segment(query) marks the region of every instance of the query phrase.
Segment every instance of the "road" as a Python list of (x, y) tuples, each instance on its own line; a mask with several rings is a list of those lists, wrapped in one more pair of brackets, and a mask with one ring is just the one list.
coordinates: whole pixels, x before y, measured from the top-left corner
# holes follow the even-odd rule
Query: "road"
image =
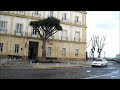
[(108, 66), (106, 67), (86, 67), (72, 68), (74, 69), (70, 68), (66, 68), (54, 69), (43, 69), (45, 70), (41, 69), (1, 69), (0, 72), (0, 79), (120, 79), (120, 64), (113, 61), (108, 61)]

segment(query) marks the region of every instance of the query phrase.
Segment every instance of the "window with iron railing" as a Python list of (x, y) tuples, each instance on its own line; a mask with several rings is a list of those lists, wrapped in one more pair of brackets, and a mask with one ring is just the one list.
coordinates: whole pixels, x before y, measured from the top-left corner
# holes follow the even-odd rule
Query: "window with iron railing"
[(74, 38), (74, 42), (80, 42), (80, 38)]
[(47, 52), (47, 56), (51, 56), (51, 47), (48, 47)]
[(74, 41), (76, 42), (80, 42), (80, 32), (75, 32), (75, 36)]
[(16, 14), (25, 15), (25, 11), (16, 11)]
[(32, 27), (31, 32), (32, 37), (38, 37), (38, 35), (37, 31), (33, 28)]
[(66, 56), (66, 48), (62, 48), (62, 56)]
[(7, 30), (7, 22), (5, 21), (0, 21), (0, 33), (5, 33)]
[(32, 35), (37, 35), (37, 31), (34, 29), (32, 29)]
[(68, 13), (63, 13), (62, 17), (62, 21), (65, 22), (69, 22), (69, 20), (67, 14)]
[(81, 25), (80, 17), (79, 16), (75, 16), (75, 18), (74, 23), (78, 25)]
[(39, 11), (34, 11), (33, 13), (32, 11), (32, 16), (35, 17), (41, 17), (41, 15)]
[(3, 43), (0, 43), (0, 52), (3, 52)]
[(22, 35), (22, 31), (23, 25), (18, 23), (16, 25), (15, 31), (15, 35)]
[(67, 40), (67, 30), (63, 30), (62, 32), (61, 39), (62, 40)]
[(34, 14), (37, 15), (38, 15), (38, 11), (35, 11)]
[(75, 49), (75, 56), (78, 56), (78, 49)]
[(53, 17), (53, 11), (49, 11), (48, 13), (48, 17)]
[(19, 53), (19, 44), (15, 44), (15, 53)]

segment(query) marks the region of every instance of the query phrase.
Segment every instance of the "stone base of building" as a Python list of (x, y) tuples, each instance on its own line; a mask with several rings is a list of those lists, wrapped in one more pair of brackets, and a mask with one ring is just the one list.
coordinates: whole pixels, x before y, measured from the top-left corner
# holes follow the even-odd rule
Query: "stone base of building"
[[(52, 57), (49, 59), (48, 57), (47, 60), (51, 60), (64, 61), (82, 61), (80, 60), (85, 61), (87, 59), (85, 58), (58, 58)], [(0, 54), (0, 58), (11, 58), (15, 59), (13, 58), (17, 59), (28, 60), (28, 56), (24, 56), (14, 55), (8, 55)], [(41, 57), (39, 57), (35, 60), (41, 61), (42, 60)], [(32, 59), (31, 58), (31, 60), (32, 60)]]

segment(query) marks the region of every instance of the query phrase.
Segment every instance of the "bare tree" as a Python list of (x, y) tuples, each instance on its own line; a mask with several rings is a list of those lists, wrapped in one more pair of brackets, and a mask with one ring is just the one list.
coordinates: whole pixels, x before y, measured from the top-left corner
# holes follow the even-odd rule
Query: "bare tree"
[(96, 38), (96, 42), (98, 50), (97, 49), (98, 57), (99, 59), (101, 57), (101, 53), (105, 44), (105, 41), (106, 37), (104, 35), (99, 42), (99, 37)]
[(92, 41), (92, 44), (91, 51), (90, 51), (93, 59), (94, 61), (94, 55), (96, 44), (97, 37), (95, 36), (94, 35), (92, 39), (91, 37), (91, 41), (90, 39), (89, 43), (87, 47), (89, 46)]

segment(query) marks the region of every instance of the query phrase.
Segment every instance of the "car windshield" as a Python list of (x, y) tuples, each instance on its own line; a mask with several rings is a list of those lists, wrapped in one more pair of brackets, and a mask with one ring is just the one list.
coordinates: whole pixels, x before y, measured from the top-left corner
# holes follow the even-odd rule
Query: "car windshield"
[(102, 61), (102, 59), (95, 59), (95, 61)]

